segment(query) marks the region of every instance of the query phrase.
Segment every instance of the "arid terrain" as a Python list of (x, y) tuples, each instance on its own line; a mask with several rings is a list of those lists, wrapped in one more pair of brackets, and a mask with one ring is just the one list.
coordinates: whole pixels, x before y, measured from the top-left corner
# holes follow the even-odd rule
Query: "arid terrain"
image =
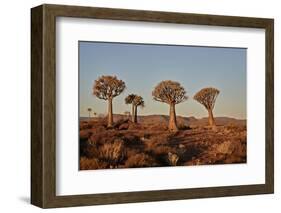
[(173, 132), (168, 130), (169, 116), (161, 115), (138, 116), (138, 123), (132, 123), (128, 117), (124, 115), (113, 115), (114, 124), (111, 128), (107, 128), (107, 122), (106, 118), (80, 118), (80, 170), (87, 170), (113, 168), (128, 168), (151, 167), (176, 166), (204, 165), (211, 164), (246, 163), (246, 140), (247, 142), (246, 120), (240, 120), (224, 117), (216, 117), (215, 119), (217, 126), (214, 128), (208, 127), (208, 118), (197, 119), (193, 117), (185, 117), (177, 116), (177, 119), (179, 131)]

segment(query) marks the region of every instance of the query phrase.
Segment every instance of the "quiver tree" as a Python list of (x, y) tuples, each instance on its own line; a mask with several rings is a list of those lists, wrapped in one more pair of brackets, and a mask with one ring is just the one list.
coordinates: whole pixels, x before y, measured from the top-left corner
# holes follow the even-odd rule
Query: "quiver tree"
[(113, 123), (113, 115), (112, 102), (113, 98), (121, 94), (124, 90), (126, 86), (124, 81), (117, 79), (117, 77), (115, 76), (102, 76), (95, 80), (93, 88), (93, 95), (94, 95), (100, 99), (107, 100), (108, 102), (108, 116), (107, 114), (108, 120), (108, 127), (112, 127)]
[(92, 114), (90, 114), (92, 110), (93, 109), (89, 108), (87, 109), (88, 113), (88, 117), (89, 121), (91, 116), (90, 115)]
[(175, 106), (175, 105), (183, 102), (187, 100), (189, 98), (186, 96), (186, 92), (184, 88), (180, 84), (180, 83), (173, 81), (167, 80), (159, 83), (154, 89), (152, 93), (154, 100), (168, 104), (169, 104), (170, 108), (169, 129), (171, 131), (176, 131), (178, 130), (176, 117)]
[(208, 120), (210, 126), (216, 126), (215, 123), (213, 115), (213, 107), (214, 109), (216, 99), (220, 91), (218, 89), (210, 87), (206, 88), (204, 88), (200, 90), (200, 91), (195, 94), (193, 98), (200, 103), (207, 109), (209, 116)]
[(131, 104), (132, 106), (132, 113), (131, 111), (132, 117), (132, 121), (133, 123), (137, 123), (137, 107), (139, 106), (144, 107), (144, 101), (142, 97), (135, 94), (132, 94), (128, 95), (125, 99), (125, 103), (127, 104)]
[(143, 108), (144, 106), (144, 101), (142, 97), (137, 95), (134, 99), (133, 101), (134, 109), (134, 122), (137, 123), (137, 110), (139, 106)]
[(138, 95), (132, 94), (128, 95), (125, 99), (125, 103), (127, 104), (131, 104), (132, 107), (131, 112), (132, 118), (132, 122), (135, 122), (134, 118), (135, 120), (135, 108), (133, 104), (133, 102), (134, 98)]

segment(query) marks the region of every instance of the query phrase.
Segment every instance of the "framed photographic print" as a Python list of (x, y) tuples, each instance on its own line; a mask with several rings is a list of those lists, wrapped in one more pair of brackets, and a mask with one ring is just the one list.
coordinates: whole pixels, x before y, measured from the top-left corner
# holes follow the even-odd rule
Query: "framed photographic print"
[(274, 42), (274, 19), (192, 14), (58, 5), (42, 5), (31, 9), (31, 72), (32, 92), (31, 191), (31, 203), (42, 208), (170, 200), (274, 193)]

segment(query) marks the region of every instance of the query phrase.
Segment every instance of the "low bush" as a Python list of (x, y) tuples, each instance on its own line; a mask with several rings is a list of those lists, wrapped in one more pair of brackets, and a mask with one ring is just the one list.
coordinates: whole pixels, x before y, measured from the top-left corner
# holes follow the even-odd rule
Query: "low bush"
[(81, 130), (88, 129), (92, 127), (88, 122), (84, 121), (82, 121), (81, 123), (80, 121), (79, 129)]
[(123, 160), (125, 156), (125, 152), (124, 141), (120, 139), (115, 139), (113, 143), (106, 143), (100, 146), (99, 149), (99, 159), (101, 159), (106, 162), (107, 162), (111, 165), (115, 165), (119, 163)]
[(125, 167), (128, 168), (148, 167), (154, 166), (158, 166), (158, 165), (154, 159), (150, 156), (144, 153), (137, 153), (139, 154), (132, 155), (129, 157), (125, 163)]
[(100, 169), (104, 169), (108, 167), (107, 163), (103, 162), (98, 159), (94, 158), (90, 158), (90, 159), (85, 157), (81, 157), (80, 160), (80, 170), (87, 170)]
[(96, 145), (89, 144), (85, 144), (85, 145), (81, 147), (81, 151), (80, 152), (81, 156), (84, 156), (88, 158), (97, 158), (99, 155), (99, 151)]
[(181, 130), (189, 130), (193, 129), (189, 126), (182, 123), (178, 124), (178, 129)]

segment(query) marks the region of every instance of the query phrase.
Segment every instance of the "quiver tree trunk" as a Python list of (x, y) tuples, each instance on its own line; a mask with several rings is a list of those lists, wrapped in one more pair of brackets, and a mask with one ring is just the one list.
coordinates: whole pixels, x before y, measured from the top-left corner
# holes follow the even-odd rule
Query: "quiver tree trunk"
[(113, 118), (112, 103), (112, 98), (109, 98), (108, 101), (108, 127), (112, 127), (113, 123)]
[(134, 123), (137, 123), (137, 106), (135, 106), (134, 119)]
[(132, 103), (132, 122), (135, 123), (136, 122), (135, 119), (135, 107)]
[(215, 121), (213, 115), (213, 113), (211, 109), (208, 109), (208, 116), (209, 114), (208, 121), (210, 126), (216, 126)]
[(175, 104), (171, 103), (173, 104), (170, 104), (170, 111), (169, 126), (169, 130), (172, 131), (178, 131), (177, 123), (176, 118), (175, 108)]

